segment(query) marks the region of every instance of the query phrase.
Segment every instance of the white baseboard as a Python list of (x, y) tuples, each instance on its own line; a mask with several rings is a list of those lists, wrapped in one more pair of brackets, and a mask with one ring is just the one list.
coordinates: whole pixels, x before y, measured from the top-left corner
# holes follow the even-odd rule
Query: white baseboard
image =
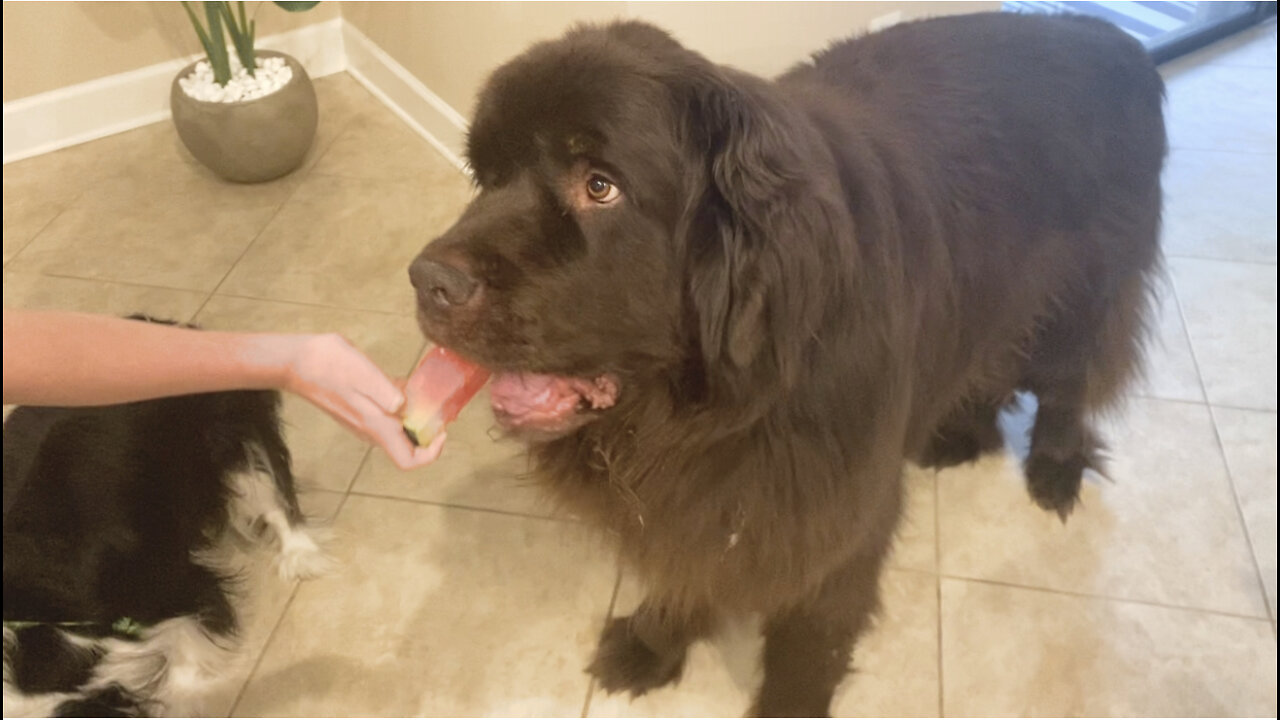
[[(5, 103), (3, 107), (3, 160), (5, 164), (107, 136), (166, 119), (170, 115), (169, 94), (173, 77), (198, 55), (162, 63)], [(357, 29), (339, 17), (329, 21), (259, 39), (258, 47), (286, 52), (296, 58), (314, 79), (345, 70), (464, 173), (468, 171), (463, 160), (467, 127), (466, 119)]]
[(342, 28), (348, 73), (365, 87), (465, 174), (469, 171), (464, 160), (466, 135), (468, 124), (465, 118), (351, 24), (344, 22)]
[[(111, 135), (165, 119), (170, 115), (169, 102), (170, 86), (175, 75), (198, 55), (162, 63), (24, 98), (3, 104), (3, 160), (5, 164)], [(312, 78), (343, 71), (346, 67), (341, 17), (328, 21), (260, 39), (258, 47), (285, 52), (298, 59)]]

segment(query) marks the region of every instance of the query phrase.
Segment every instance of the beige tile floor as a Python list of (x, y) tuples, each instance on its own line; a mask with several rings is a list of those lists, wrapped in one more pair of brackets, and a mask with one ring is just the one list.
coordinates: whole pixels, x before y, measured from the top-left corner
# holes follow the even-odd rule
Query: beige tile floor
[[(1168, 66), (1170, 138), (1166, 242), (1170, 270), (1148, 380), (1106, 425), (1115, 456), (1111, 480), (1086, 487), (1083, 506), (1065, 526), (1029, 505), (1017, 473), (1015, 452), (936, 475), (912, 470), (910, 513), (884, 586), (886, 612), (855, 658), (858, 671), (840, 693), (835, 711), (845, 715), (1276, 715), (1276, 29), (1275, 22)], [(329, 577), (295, 586), (277, 586), (255, 598), (248, 664), (213, 709), (237, 715), (736, 715), (745, 709), (756, 676), (754, 636), (748, 623), (695, 650), (682, 685), (632, 702), (595, 693), (582, 669), (608, 613), (629, 611), (640, 592), (599, 539), (545, 505), (523, 479), (518, 449), (489, 439), (485, 402), (472, 405), (454, 431), (444, 459), (424, 471), (403, 474), (308, 405), (290, 400), (285, 411), (308, 509), (332, 521), (341, 570)], [(424, 345), (413, 323), (405, 267), (418, 248), (450, 223), (468, 196), (467, 181), (351, 78), (341, 74), (317, 81), (322, 114), (317, 145), (303, 170), (259, 188), (230, 186), (214, 180), (185, 154), (167, 122), (3, 167), (3, 306), (154, 313), (218, 328), (344, 332), (390, 373), (406, 373)], [(1026, 413), (1006, 417), (1010, 430), (1025, 429)]]

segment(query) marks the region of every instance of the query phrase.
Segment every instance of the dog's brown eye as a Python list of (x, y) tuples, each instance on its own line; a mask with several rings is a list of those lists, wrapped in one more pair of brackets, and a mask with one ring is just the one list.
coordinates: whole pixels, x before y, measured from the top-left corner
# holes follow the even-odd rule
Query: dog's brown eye
[(611, 202), (617, 198), (620, 194), (618, 188), (610, 181), (606, 178), (600, 175), (593, 175), (586, 181), (586, 188), (588, 196), (594, 201), (598, 203), (606, 203)]

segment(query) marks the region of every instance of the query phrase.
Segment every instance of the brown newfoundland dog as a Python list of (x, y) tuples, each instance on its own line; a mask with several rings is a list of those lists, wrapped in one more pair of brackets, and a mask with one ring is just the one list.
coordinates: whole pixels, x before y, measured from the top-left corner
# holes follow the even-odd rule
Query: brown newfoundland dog
[(1140, 44), (1105, 22), (1085, 18), (985, 14), (914, 22), (834, 45), (772, 82), (715, 65), (655, 28), (635, 21), (580, 29), (531, 49), (494, 73), (480, 97), (467, 146), (479, 193), (456, 224), (417, 256), (410, 272), (425, 335), (496, 372), (490, 393), (499, 424), (528, 441), (540, 480), (553, 497), (615, 535), (649, 594), (636, 613), (608, 624), (589, 670), (606, 690), (640, 694), (679, 679), (687, 648), (728, 611), (764, 616), (764, 680), (752, 712), (768, 715), (824, 715), (877, 602), (877, 581), (902, 509), (904, 461), (946, 467), (1001, 446), (995, 416), (1018, 389), (1035, 393), (1039, 404), (1024, 472), (1035, 503), (1065, 517), (1100, 449), (1087, 416), (1116, 397), (1139, 366), (1153, 274), (1159, 264), (1160, 176), (1166, 148), (1162, 81)]

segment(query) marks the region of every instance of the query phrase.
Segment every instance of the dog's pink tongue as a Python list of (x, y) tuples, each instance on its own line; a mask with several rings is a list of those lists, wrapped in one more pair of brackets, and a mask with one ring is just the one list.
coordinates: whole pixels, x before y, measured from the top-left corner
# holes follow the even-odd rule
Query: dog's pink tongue
[(490, 389), (491, 402), (494, 409), (504, 414), (514, 423), (520, 425), (552, 425), (570, 416), (584, 399), (592, 408), (601, 409), (611, 407), (617, 398), (617, 384), (611, 377), (603, 376), (594, 381), (528, 373), (502, 373), (494, 376)]

